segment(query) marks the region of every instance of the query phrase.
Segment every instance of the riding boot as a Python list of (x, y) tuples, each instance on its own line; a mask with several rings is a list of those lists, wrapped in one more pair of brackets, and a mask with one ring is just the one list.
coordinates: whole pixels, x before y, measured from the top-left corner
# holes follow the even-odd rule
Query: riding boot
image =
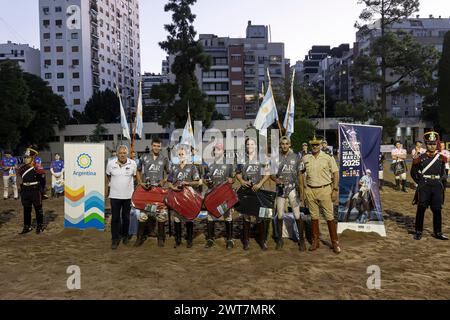
[(41, 206), (40, 206), (36, 208), (35, 207), (36, 213), (36, 225), (37, 223), (36, 230), (36, 234), (39, 234), (43, 232), (44, 230), (44, 217), (43, 210)]
[(138, 247), (142, 246), (147, 239), (147, 236), (145, 235), (145, 231), (147, 224), (147, 222), (139, 222), (138, 225), (138, 230), (136, 242), (135, 241), (134, 247)]
[(275, 234), (276, 240), (276, 250), (278, 250), (282, 249), (284, 244), (283, 239), (283, 219), (279, 219), (277, 220), (276, 229), (276, 236)]
[(337, 231), (336, 223), (335, 220), (330, 220), (332, 221), (327, 221), (330, 237), (331, 239), (333, 252), (337, 254), (341, 253), (341, 249), (339, 245)]
[(418, 205), (416, 214), (415, 225), (415, 229), (414, 240), (419, 240), (422, 238), (423, 226), (424, 220), (424, 216), (426, 211), (426, 207), (419, 205)]
[(186, 225), (187, 243), (187, 248), (192, 248), (193, 244), (193, 231), (194, 223), (191, 221), (187, 222), (186, 221)]
[(312, 232), (312, 228), (311, 217), (308, 215), (307, 215), (305, 220), (303, 220), (304, 224), (305, 231), (305, 235), (306, 239), (310, 245), (312, 244), (313, 240)]
[(259, 244), (262, 250), (264, 251), (268, 250), (267, 241), (267, 230), (266, 225), (267, 225), (265, 220), (258, 222), (258, 232)]
[(242, 229), (243, 237), (243, 249), (245, 250), (249, 250), (250, 229), (250, 221), (244, 221), (243, 224), (243, 231)]
[(155, 219), (149, 219), (147, 227), (148, 227), (148, 237), (153, 237), (157, 236), (155, 232), (155, 226), (157, 223)]
[(158, 247), (164, 247), (165, 240), (166, 236), (165, 227), (165, 222), (158, 222)]
[(213, 221), (207, 221), (207, 243), (205, 244), (205, 248), (210, 248), (214, 246), (215, 228), (215, 222)]
[(175, 240), (175, 245), (174, 247), (176, 248), (181, 245), (182, 232), (181, 227), (181, 222), (174, 222)]
[(227, 249), (231, 249), (234, 247), (233, 238), (233, 222), (231, 221), (227, 221), (225, 222), (226, 232), (226, 247)]
[(402, 192), (406, 192), (405, 193), (407, 192), (406, 187), (406, 180), (402, 180), (401, 184), (402, 186)]
[(395, 182), (396, 180), (396, 186), (395, 190), (398, 191), (400, 191), (400, 179), (396, 179)]
[(313, 219), (311, 223), (312, 227), (312, 244), (310, 248), (309, 247), (309, 251), (313, 251), (317, 250), (320, 246), (319, 237), (319, 220), (315, 220)]
[(306, 251), (305, 236), (304, 237), (305, 229), (305, 223), (301, 218), (295, 221), (298, 229), (299, 235), (298, 244), (300, 252), (301, 251)]
[(439, 240), (449, 240), (449, 238), (442, 233), (442, 216), (441, 209), (432, 209), (433, 215), (433, 230), (434, 232), (433, 237)]

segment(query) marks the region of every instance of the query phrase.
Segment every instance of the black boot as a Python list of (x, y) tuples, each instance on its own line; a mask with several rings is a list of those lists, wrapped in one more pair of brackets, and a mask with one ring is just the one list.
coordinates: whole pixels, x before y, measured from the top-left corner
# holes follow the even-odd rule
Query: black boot
[(175, 244), (174, 248), (176, 248), (181, 245), (181, 239), (182, 235), (181, 234), (181, 222), (176, 222), (174, 223), (175, 239)]
[(402, 183), (402, 192), (406, 192), (405, 193), (407, 192), (406, 187), (406, 180), (402, 180), (401, 185)]
[(263, 251), (267, 251), (268, 250), (267, 241), (267, 227), (266, 219), (258, 223), (258, 235), (259, 241), (258, 241), (260, 246)]
[(139, 222), (138, 226), (138, 230), (136, 242), (135, 241), (134, 247), (139, 247), (143, 245), (147, 239), (147, 236), (145, 235), (145, 231), (147, 224), (147, 222)]
[(215, 222), (213, 221), (207, 221), (207, 243), (205, 244), (205, 248), (210, 248), (214, 246), (215, 228)]
[(396, 186), (395, 190), (398, 191), (400, 191), (400, 180), (398, 179), (394, 180), (396, 181)]
[(152, 218), (150, 218), (148, 222), (148, 237), (155, 237), (158, 235), (155, 232), (156, 219)]
[(301, 251), (306, 251), (305, 236), (304, 237), (305, 231), (305, 223), (301, 218), (295, 221), (298, 229), (299, 235), (298, 244), (300, 252)]
[(243, 243), (243, 249), (245, 250), (249, 250), (250, 229), (250, 222), (248, 221), (244, 221), (243, 224), (243, 231), (242, 229), (243, 237), (242, 236)]
[(426, 209), (426, 207), (418, 205), (416, 214), (415, 227), (415, 232), (414, 239), (416, 240), (420, 240), (422, 236), (423, 229), (424, 217)]
[(44, 216), (42, 207), (37, 207), (36, 209), (35, 207), (36, 213), (36, 221), (37, 225), (36, 230), (36, 234), (39, 234), (43, 232), (45, 228), (44, 227)]
[(193, 231), (194, 223), (191, 221), (187, 222), (186, 221), (186, 226), (187, 244), (187, 248), (192, 248), (193, 244)]
[(432, 208), (433, 216), (433, 230), (434, 232), (433, 237), (439, 240), (449, 240), (449, 238), (442, 233), (442, 214), (441, 209), (438, 209)]
[(233, 236), (233, 222), (231, 221), (227, 221), (225, 222), (226, 232), (226, 247), (227, 249), (231, 249), (234, 247)]
[(277, 219), (276, 233), (275, 238), (276, 236), (276, 250), (278, 250), (282, 249), (284, 244), (283, 239), (283, 219)]
[(23, 228), (23, 229), (19, 234), (19, 235), (23, 235), (31, 232), (34, 229), (30, 226), (26, 226), (26, 224)]
[(158, 222), (158, 247), (164, 247), (165, 240), (166, 236), (165, 227), (165, 222)]

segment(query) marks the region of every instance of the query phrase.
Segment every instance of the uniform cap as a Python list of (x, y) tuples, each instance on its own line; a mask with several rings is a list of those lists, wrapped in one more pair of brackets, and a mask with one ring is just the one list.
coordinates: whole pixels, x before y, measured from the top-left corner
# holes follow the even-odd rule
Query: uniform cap
[(39, 154), (38, 151), (35, 150), (31, 148), (27, 148), (27, 149), (24, 154), (25, 157), (33, 157), (33, 158), (37, 156)]
[(424, 139), (425, 143), (437, 143), (439, 142), (440, 138), (438, 133), (434, 131), (431, 131), (424, 134)]
[(308, 142), (312, 145), (318, 145), (322, 143), (322, 139), (317, 138), (314, 134), (314, 136), (313, 139)]

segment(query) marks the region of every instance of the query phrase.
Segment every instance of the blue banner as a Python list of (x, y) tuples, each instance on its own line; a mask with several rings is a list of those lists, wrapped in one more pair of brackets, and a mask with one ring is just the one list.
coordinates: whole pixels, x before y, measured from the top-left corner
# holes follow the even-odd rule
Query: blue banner
[(339, 211), (338, 216), (339, 226), (338, 231), (342, 232), (345, 229), (351, 229), (356, 231), (377, 232), (385, 236), (380, 195), (379, 190), (379, 159), (382, 131), (382, 127), (350, 124), (339, 124), (339, 139), (340, 143), (339, 152), (340, 176), (339, 189)]

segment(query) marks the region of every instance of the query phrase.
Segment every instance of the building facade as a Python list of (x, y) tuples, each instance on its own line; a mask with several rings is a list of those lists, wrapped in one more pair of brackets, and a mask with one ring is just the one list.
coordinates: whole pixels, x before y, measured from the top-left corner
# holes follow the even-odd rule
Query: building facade
[(82, 111), (94, 92), (103, 91), (107, 89), (115, 90), (116, 84), (122, 94), (125, 107), (135, 107), (138, 94), (138, 84), (140, 77), (140, 45), (139, 0), (39, 0), (40, 33), (41, 53), (41, 77), (47, 81), (55, 93), (61, 95), (65, 100), (70, 111), (76, 110)]
[(40, 77), (41, 76), (40, 61), (40, 54), (39, 50), (31, 47), (27, 44), (18, 44), (7, 41), (9, 42), (0, 45), (0, 62), (6, 60), (16, 61), (24, 72), (30, 73)]
[(151, 92), (153, 86), (158, 85), (164, 84), (169, 82), (168, 76), (163, 74), (156, 74), (146, 73), (142, 75), (142, 96), (144, 112), (147, 121), (156, 122), (158, 121), (165, 109), (165, 107), (161, 105), (159, 101), (151, 98), (150, 96)]

